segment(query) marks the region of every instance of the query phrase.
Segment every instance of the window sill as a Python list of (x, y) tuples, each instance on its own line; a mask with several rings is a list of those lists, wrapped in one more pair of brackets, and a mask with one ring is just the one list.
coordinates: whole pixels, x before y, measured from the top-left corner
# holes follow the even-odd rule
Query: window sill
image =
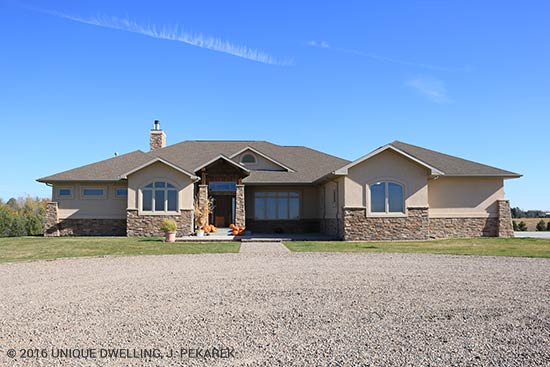
[(177, 211), (168, 211), (164, 212), (156, 211), (138, 211), (138, 215), (157, 216), (179, 216), (181, 212)]
[(407, 217), (409, 216), (405, 213), (367, 213), (367, 217), (380, 217), (385, 218), (389, 217), (391, 218), (393, 217), (398, 218), (403, 217)]

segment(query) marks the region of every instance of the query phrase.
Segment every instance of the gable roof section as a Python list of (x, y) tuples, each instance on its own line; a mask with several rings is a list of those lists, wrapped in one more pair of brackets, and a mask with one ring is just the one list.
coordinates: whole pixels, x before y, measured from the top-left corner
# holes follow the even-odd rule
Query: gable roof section
[(192, 179), (194, 180), (198, 180), (200, 178), (193, 174), (159, 157), (157, 157), (144, 164), (134, 168), (131, 170), (119, 176), (119, 179), (127, 179), (128, 176), (155, 163), (159, 162), (164, 164), (188, 176)]
[(250, 172), (247, 168), (236, 162), (227, 157), (222, 154), (221, 154), (198, 167), (193, 170), (193, 172), (196, 172), (204, 168), (221, 159), (227, 162), (231, 165), (244, 171), (248, 173), (250, 173)]
[(191, 172), (205, 163), (221, 155), (228, 157), (234, 156), (238, 152), (248, 147), (252, 148), (285, 166), (290, 168), (294, 171), (262, 171), (250, 170), (250, 175), (242, 181), (247, 184), (310, 184), (327, 174), (350, 162), (349, 161), (315, 150), (301, 146), (283, 146), (264, 141), (203, 141), (192, 140), (181, 142), (164, 148), (153, 151), (147, 154), (161, 157)]
[(516, 173), (449, 155), (417, 146), (397, 141), (395, 141), (381, 147), (349, 164), (333, 172), (342, 175), (347, 174), (348, 169), (388, 149), (390, 149), (420, 164), (431, 170), (432, 175), (455, 176), (460, 176), (469, 177), (473, 176), (484, 177), (493, 177), (516, 178), (522, 176)]
[(152, 157), (139, 150), (104, 160), (65, 171), (52, 175), (40, 178), (36, 181), (43, 182), (78, 181), (116, 181), (120, 180), (120, 176), (125, 173), (150, 161)]
[(234, 158), (242, 153), (246, 151), (250, 151), (262, 157), (280, 167), (286, 170), (291, 172), (295, 172), (292, 168), (288, 167), (280, 162), (272, 158), (256, 149), (253, 148), (249, 146), (246, 146), (246, 147), (231, 155), (229, 158), (233, 159)]
[(418, 159), (399, 149), (395, 147), (390, 144), (387, 144), (377, 149), (339, 169), (335, 171), (335, 174), (340, 175), (348, 175), (348, 169), (360, 163), (369, 159), (374, 156), (387, 150), (391, 150), (396, 152), (412, 160), (418, 164), (430, 170), (432, 175), (442, 175), (443, 172), (423, 161)]

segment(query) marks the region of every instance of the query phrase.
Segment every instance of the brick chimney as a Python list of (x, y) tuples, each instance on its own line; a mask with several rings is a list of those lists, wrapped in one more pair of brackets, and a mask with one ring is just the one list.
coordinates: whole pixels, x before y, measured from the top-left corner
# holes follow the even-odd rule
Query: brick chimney
[(150, 151), (152, 151), (163, 148), (166, 146), (166, 135), (162, 129), (160, 127), (160, 122), (159, 120), (155, 120), (153, 129), (151, 129), (150, 134)]

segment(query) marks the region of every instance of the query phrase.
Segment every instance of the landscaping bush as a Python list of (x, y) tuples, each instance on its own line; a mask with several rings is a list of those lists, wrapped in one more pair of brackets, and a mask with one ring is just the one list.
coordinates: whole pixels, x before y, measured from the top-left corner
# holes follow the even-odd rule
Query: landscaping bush
[(514, 219), (512, 222), (513, 227), (513, 231), (518, 231), (518, 225), (516, 221)]
[(547, 224), (546, 230), (549, 231), (550, 231), (550, 220)]
[(520, 221), (520, 223), (518, 225), (518, 231), (527, 231), (527, 226), (525, 222), (524, 221)]
[(33, 235), (41, 235), (43, 232), (43, 225), (45, 217), (46, 199), (32, 198), (29, 197), (16, 199), (12, 198), (5, 204), (0, 199), (0, 237), (9, 237)]
[(537, 224), (536, 226), (536, 230), (539, 231), (545, 231), (546, 229), (546, 225), (544, 221), (544, 220), (541, 219)]

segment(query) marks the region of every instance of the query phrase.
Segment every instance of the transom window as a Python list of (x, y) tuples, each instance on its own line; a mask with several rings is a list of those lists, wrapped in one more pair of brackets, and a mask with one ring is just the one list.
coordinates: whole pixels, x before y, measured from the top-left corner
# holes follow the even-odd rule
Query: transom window
[(403, 186), (393, 182), (386, 181), (384, 182), (380, 182), (370, 185), (370, 211), (373, 213), (404, 213), (404, 199)]
[(157, 182), (153, 182), (145, 186), (142, 190), (142, 210), (145, 211), (160, 212), (177, 211), (178, 205), (178, 192), (174, 185), (166, 182), (159, 181)]
[(115, 193), (116, 197), (119, 198), (127, 198), (128, 194), (128, 189), (126, 188), (116, 188)]
[(246, 154), (242, 157), (241, 162), (241, 163), (245, 163), (252, 164), (256, 163), (256, 159), (254, 155), (250, 154)]
[(72, 189), (70, 188), (60, 188), (58, 191), (58, 196), (60, 197), (69, 198), (67, 197), (72, 197)]
[(82, 188), (82, 197), (87, 198), (94, 199), (98, 199), (105, 198), (105, 189), (103, 188), (90, 187), (86, 188)]
[(298, 192), (255, 192), (255, 211), (254, 209), (255, 219), (262, 220), (276, 219), (283, 220), (292, 220), (299, 219), (300, 215), (300, 197)]

